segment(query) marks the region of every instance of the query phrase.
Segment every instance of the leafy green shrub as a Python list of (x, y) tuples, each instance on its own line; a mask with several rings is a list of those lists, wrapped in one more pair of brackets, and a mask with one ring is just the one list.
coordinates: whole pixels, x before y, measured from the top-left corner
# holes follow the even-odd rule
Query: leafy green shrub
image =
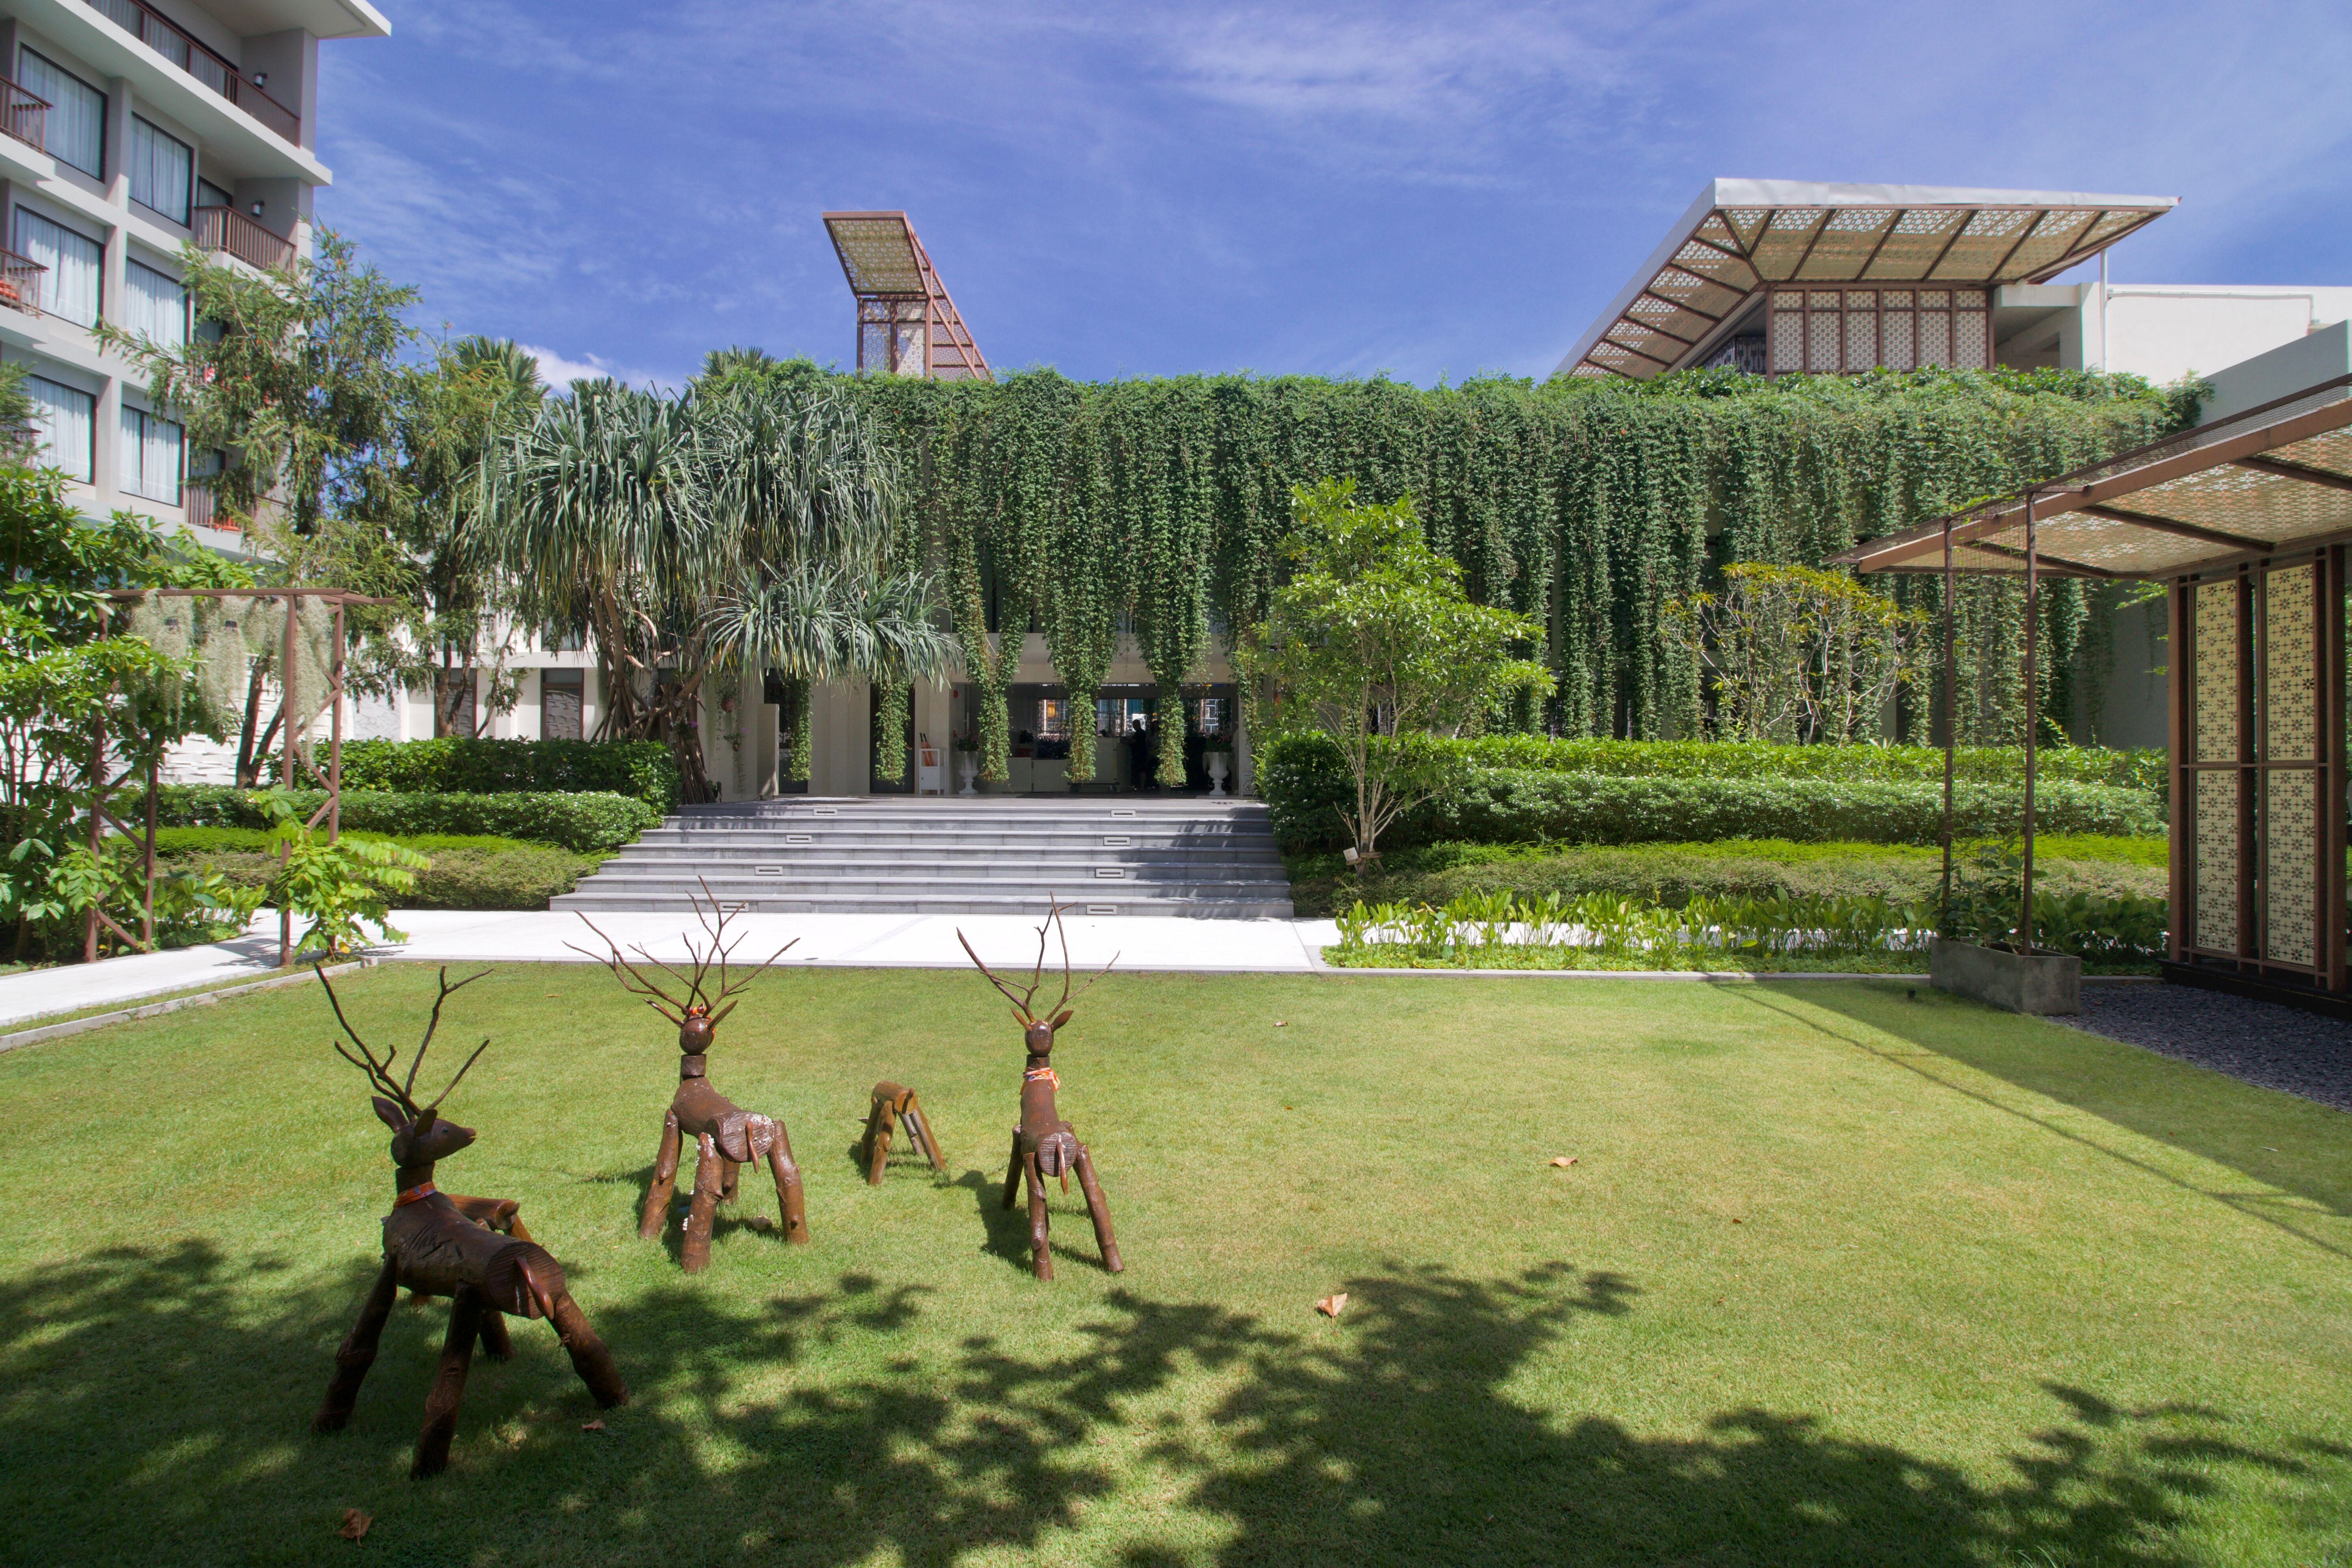
[[(398, 840), (404, 847), (426, 853), (429, 864), (415, 868), (415, 885), (399, 899), (400, 907), (418, 910), (527, 910), (546, 909), (553, 897), (570, 890), (600, 863), (599, 856), (578, 854), (557, 847), (490, 837), (422, 836)], [(242, 829), (180, 829), (168, 832), (191, 837), (172, 845), (166, 865), (184, 866), (233, 889), (251, 889), (256, 900), (278, 873), (277, 859), (261, 846), (263, 836)], [(164, 836), (159, 833), (159, 857), (165, 852)]]
[[(156, 835), (158, 857), (194, 858), (223, 853), (258, 853), (269, 849), (275, 841), (267, 830), (240, 827), (159, 827)], [(452, 851), (483, 854), (514, 851), (541, 851), (551, 847), (527, 840), (484, 835), (428, 834), (394, 836), (361, 830), (345, 829), (344, 837), (395, 839), (404, 847), (430, 855)]]
[[(1906, 745), (1803, 745), (1717, 742), (1649, 742), (1492, 735), (1423, 741), (1465, 773), (1487, 768), (1532, 769), (1632, 777), (1798, 777), (1858, 781), (1942, 780), (1945, 753), (1938, 747)], [(2051, 746), (2037, 751), (2037, 776), (2043, 781), (2100, 784), (2164, 794), (2167, 779), (2164, 751)], [(1271, 777), (1286, 792), (1325, 787), (1346, 776), (1337, 742), (1317, 731), (1279, 735), (1260, 746), (1255, 762), (1261, 785)], [(2015, 784), (2022, 778), (2022, 749), (2011, 747), (1959, 747), (1955, 752), (1955, 779), (1963, 783)]]
[(331, 842), (322, 828), (313, 829), (307, 821), (314, 807), (305, 808), (290, 791), (278, 788), (250, 793), (248, 802), (270, 820), (271, 850), (283, 857), (266, 891), (269, 902), (310, 922), (302, 942), (303, 951), (340, 955), (355, 950), (366, 937), (363, 926), (374, 926), (383, 940), (405, 940), (387, 921), (391, 896), (408, 892), (426, 858), (384, 839), (342, 837)]
[[(1943, 820), (1941, 781), (1739, 775), (1623, 775), (1537, 769), (1468, 769), (1391, 830), (1393, 845), (1438, 840), (1624, 844), (1759, 837), (1927, 845), (1939, 842)], [(1279, 765), (1261, 770), (1259, 782), (1278, 842), (1291, 849), (1334, 844), (1342, 835), (1332, 795), (1340, 781), (1321, 753), (1304, 748), (1277, 748)], [(2137, 836), (2163, 831), (2162, 805), (2145, 791), (2052, 780), (2037, 790), (2037, 823), (2053, 832)], [(1960, 837), (2011, 833), (2021, 816), (2021, 791), (2014, 786), (1969, 783), (1955, 787), (1954, 830)]]
[(663, 742), (500, 740), (452, 737), (413, 742), (365, 741), (346, 742), (341, 752), (344, 788), (408, 794), (499, 794), (533, 792), (627, 795), (641, 800), (664, 816), (677, 809), (680, 784), (674, 752)]
[[(486, 835), (556, 845), (584, 854), (615, 849), (662, 820), (661, 814), (635, 797), (609, 794), (395, 794), (346, 790), (340, 822), (347, 829), (405, 837), (420, 834)], [(158, 822), (176, 826), (265, 827), (267, 820), (247, 792), (223, 786), (166, 786), (158, 790)], [(296, 791), (290, 796), (306, 816), (324, 802), (323, 791)]]

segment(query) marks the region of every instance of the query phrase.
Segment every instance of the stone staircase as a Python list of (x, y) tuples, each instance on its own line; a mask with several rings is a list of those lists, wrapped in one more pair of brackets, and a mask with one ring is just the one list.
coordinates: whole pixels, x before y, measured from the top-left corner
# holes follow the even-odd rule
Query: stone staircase
[(785, 799), (688, 806), (630, 845), (551, 906), (559, 910), (685, 911), (705, 885), (723, 904), (760, 912), (1042, 913), (1050, 895), (1078, 914), (1287, 919), (1294, 914), (1286, 875), (1261, 803), (1185, 797), (1013, 798), (886, 796)]

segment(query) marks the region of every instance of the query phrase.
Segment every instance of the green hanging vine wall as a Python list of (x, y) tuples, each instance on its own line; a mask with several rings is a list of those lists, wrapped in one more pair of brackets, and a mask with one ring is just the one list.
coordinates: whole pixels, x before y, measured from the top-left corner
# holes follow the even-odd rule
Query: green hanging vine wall
[[(1201, 679), (1212, 624), (1251, 625), (1279, 578), (1292, 484), (1352, 477), (1368, 501), (1412, 497), (1433, 543), (1461, 563), (1473, 595), (1535, 616), (1559, 689), (1545, 706), (1514, 716), (1523, 728), (1636, 738), (1694, 734), (1703, 720), (1697, 668), (1657, 632), (1662, 604), (1708, 585), (1732, 560), (1816, 563), (1849, 544), (2147, 442), (2193, 418), (2194, 404), (2134, 379), (2062, 372), (1928, 372), (1779, 380), (1704, 372), (1634, 384), (1490, 380), (1426, 391), (1391, 382), (1227, 376), (1078, 384), (1045, 370), (983, 384), (864, 378), (852, 386), (900, 446), (927, 550), (947, 574), (951, 621), (974, 651), (982, 777), (1005, 778), (1009, 744), (1003, 699), (1033, 625), (1069, 691), (1080, 742), (1123, 621), (1163, 692)], [(1956, 708), (1964, 742), (1999, 743), (2021, 738), (2021, 592), (2009, 581), (1967, 579), (1954, 606), (1963, 650), (1956, 695), (1937, 679), (1906, 694), (1895, 727), (1923, 740)], [(2101, 600), (2066, 581), (2051, 584), (2041, 619), (2045, 732), (2081, 731), (2104, 684)], [(1906, 604), (1941, 610), (1941, 584), (1930, 576), (1885, 584)], [(1161, 725), (1158, 776), (1181, 782), (1183, 727)], [(1090, 747), (1073, 745), (1072, 777), (1090, 773)]]

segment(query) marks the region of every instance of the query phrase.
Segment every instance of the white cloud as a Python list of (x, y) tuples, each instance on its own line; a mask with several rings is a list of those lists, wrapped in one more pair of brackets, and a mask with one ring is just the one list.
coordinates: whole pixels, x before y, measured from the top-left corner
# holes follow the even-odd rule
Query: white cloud
[(673, 384), (669, 378), (649, 372), (626, 370), (597, 353), (588, 353), (576, 360), (553, 350), (529, 343), (521, 343), (517, 346), (537, 361), (541, 382), (555, 392), (562, 393), (574, 381), (610, 377), (634, 386)]

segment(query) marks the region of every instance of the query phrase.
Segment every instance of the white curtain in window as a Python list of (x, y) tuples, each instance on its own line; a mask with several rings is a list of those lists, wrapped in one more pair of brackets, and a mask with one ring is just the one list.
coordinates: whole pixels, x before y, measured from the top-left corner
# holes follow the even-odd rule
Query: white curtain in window
[(134, 114), (131, 119), (129, 166), (130, 192), (132, 199), (183, 226), (189, 222), (190, 192), (194, 175), (194, 153), (188, 146)]
[(121, 488), (126, 492), (169, 504), (179, 504), (183, 430), (180, 425), (127, 405), (121, 409), (122, 432)]
[(40, 446), (44, 463), (59, 468), (73, 479), (88, 483), (92, 476), (95, 396), (91, 394), (38, 376), (29, 376), (25, 384), (34, 405), (34, 424), (40, 433)]
[(46, 312), (83, 326), (94, 325), (99, 316), (102, 247), (99, 243), (19, 205), (16, 209), (14, 250), (47, 269), (40, 278), (40, 308)]
[(95, 178), (101, 177), (106, 96), (27, 47), (21, 48), (18, 65), (20, 85), (50, 105), (46, 115), (45, 142), (47, 152)]
[(186, 342), (187, 308), (185, 292), (178, 279), (132, 259), (126, 263), (124, 300), (120, 324), (158, 344), (177, 348)]

